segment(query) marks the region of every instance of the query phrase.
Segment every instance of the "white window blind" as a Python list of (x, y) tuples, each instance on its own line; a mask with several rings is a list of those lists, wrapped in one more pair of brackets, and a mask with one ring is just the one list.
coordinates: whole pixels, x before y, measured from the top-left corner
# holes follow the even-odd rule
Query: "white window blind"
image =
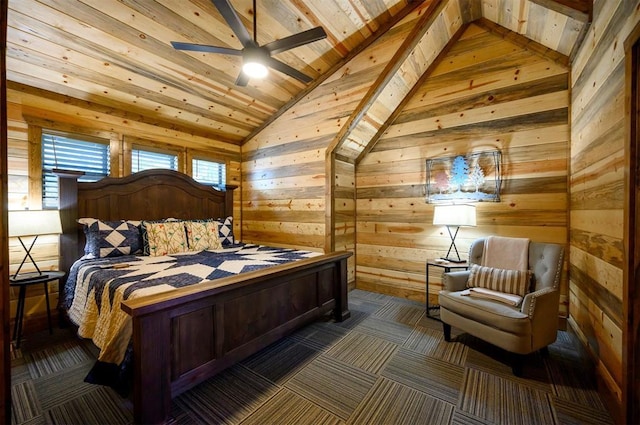
[(132, 151), (132, 171), (133, 173), (149, 169), (156, 169), (158, 168), (163, 169), (178, 170), (178, 160), (177, 155), (168, 153), (163, 153), (133, 148)]
[(226, 176), (225, 163), (196, 159), (192, 159), (192, 172), (194, 180), (198, 181), (198, 182), (216, 187), (224, 187), (226, 183)]
[(42, 132), (42, 146), (43, 180), (42, 184), (43, 200), (43, 208), (58, 208), (58, 178), (51, 170), (58, 169), (80, 171), (85, 173), (78, 181), (97, 181), (109, 175), (110, 169), (109, 141), (77, 135), (64, 134), (47, 131)]

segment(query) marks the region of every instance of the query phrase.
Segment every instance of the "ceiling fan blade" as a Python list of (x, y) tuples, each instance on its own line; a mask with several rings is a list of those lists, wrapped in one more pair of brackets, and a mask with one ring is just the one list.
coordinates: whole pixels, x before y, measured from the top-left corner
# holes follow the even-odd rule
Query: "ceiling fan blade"
[(297, 79), (304, 83), (308, 83), (312, 81), (312, 78), (301, 72), (271, 57), (266, 60), (266, 64), (270, 67), (285, 74)]
[(248, 76), (243, 72), (241, 71), (236, 80), (235, 84), (238, 86), (247, 86), (249, 80), (249, 76)]
[(325, 30), (321, 27), (316, 27), (311, 29), (271, 42), (263, 46), (265, 48), (272, 54), (276, 54), (299, 46), (323, 39), (327, 37)]
[(176, 42), (172, 41), (171, 43), (174, 48), (178, 50), (193, 51), (200, 52), (217, 53), (240, 56), (242, 55), (242, 50), (239, 50), (230, 48), (214, 46), (197, 44), (190, 43)]
[(211, 0), (218, 10), (244, 47), (248, 45), (253, 45), (254, 43), (251, 36), (234, 9), (229, 2), (229, 0)]

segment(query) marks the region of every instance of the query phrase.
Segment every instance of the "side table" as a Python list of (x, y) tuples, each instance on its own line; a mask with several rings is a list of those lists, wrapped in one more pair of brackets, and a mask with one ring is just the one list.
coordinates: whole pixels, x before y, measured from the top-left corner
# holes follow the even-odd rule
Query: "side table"
[(12, 275), (9, 280), (11, 286), (19, 288), (19, 294), (15, 320), (13, 334), (13, 338), (16, 342), (16, 348), (19, 348), (22, 335), (22, 330), (26, 293), (27, 285), (43, 284), (45, 293), (48, 320), (49, 332), (53, 332), (49, 302), (48, 283), (55, 280), (62, 279), (65, 275), (65, 273), (60, 271), (45, 271), (41, 276), (37, 276), (26, 279), (14, 278)]
[(435, 316), (430, 313), (431, 310), (439, 309), (439, 305), (429, 305), (429, 267), (438, 267), (443, 269), (443, 273), (447, 273), (453, 270), (468, 270), (469, 266), (468, 262), (456, 263), (438, 259), (428, 259), (426, 262), (426, 303), (426, 316), (429, 318), (439, 319), (439, 317)]

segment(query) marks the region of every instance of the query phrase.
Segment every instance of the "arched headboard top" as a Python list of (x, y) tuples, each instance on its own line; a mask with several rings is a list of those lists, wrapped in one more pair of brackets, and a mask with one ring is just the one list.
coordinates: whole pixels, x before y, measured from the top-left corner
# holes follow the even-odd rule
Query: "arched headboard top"
[(82, 253), (84, 238), (80, 227), (77, 223), (78, 218), (94, 218), (104, 220), (128, 219), (133, 220), (155, 220), (167, 218), (190, 219), (222, 218), (233, 215), (233, 191), (237, 186), (226, 185), (225, 190), (219, 190), (195, 181), (189, 176), (176, 171), (159, 169), (142, 171), (122, 178), (112, 178), (108, 177), (96, 182), (78, 182), (79, 173), (57, 172), (59, 179), (60, 212), (63, 230), (61, 241), (61, 270), (68, 271), (71, 265)]

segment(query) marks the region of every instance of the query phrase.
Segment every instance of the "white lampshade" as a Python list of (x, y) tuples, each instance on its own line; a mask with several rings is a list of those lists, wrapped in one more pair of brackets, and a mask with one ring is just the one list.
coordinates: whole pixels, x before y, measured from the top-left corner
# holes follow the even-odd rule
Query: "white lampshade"
[(458, 204), (454, 205), (434, 205), (434, 212), (433, 225), (459, 226), (476, 226), (476, 208), (474, 205), (462, 204)]
[(29, 236), (51, 234), (61, 234), (62, 230), (59, 212), (58, 210), (18, 210), (18, 211), (8, 211), (8, 229), (9, 237)]

